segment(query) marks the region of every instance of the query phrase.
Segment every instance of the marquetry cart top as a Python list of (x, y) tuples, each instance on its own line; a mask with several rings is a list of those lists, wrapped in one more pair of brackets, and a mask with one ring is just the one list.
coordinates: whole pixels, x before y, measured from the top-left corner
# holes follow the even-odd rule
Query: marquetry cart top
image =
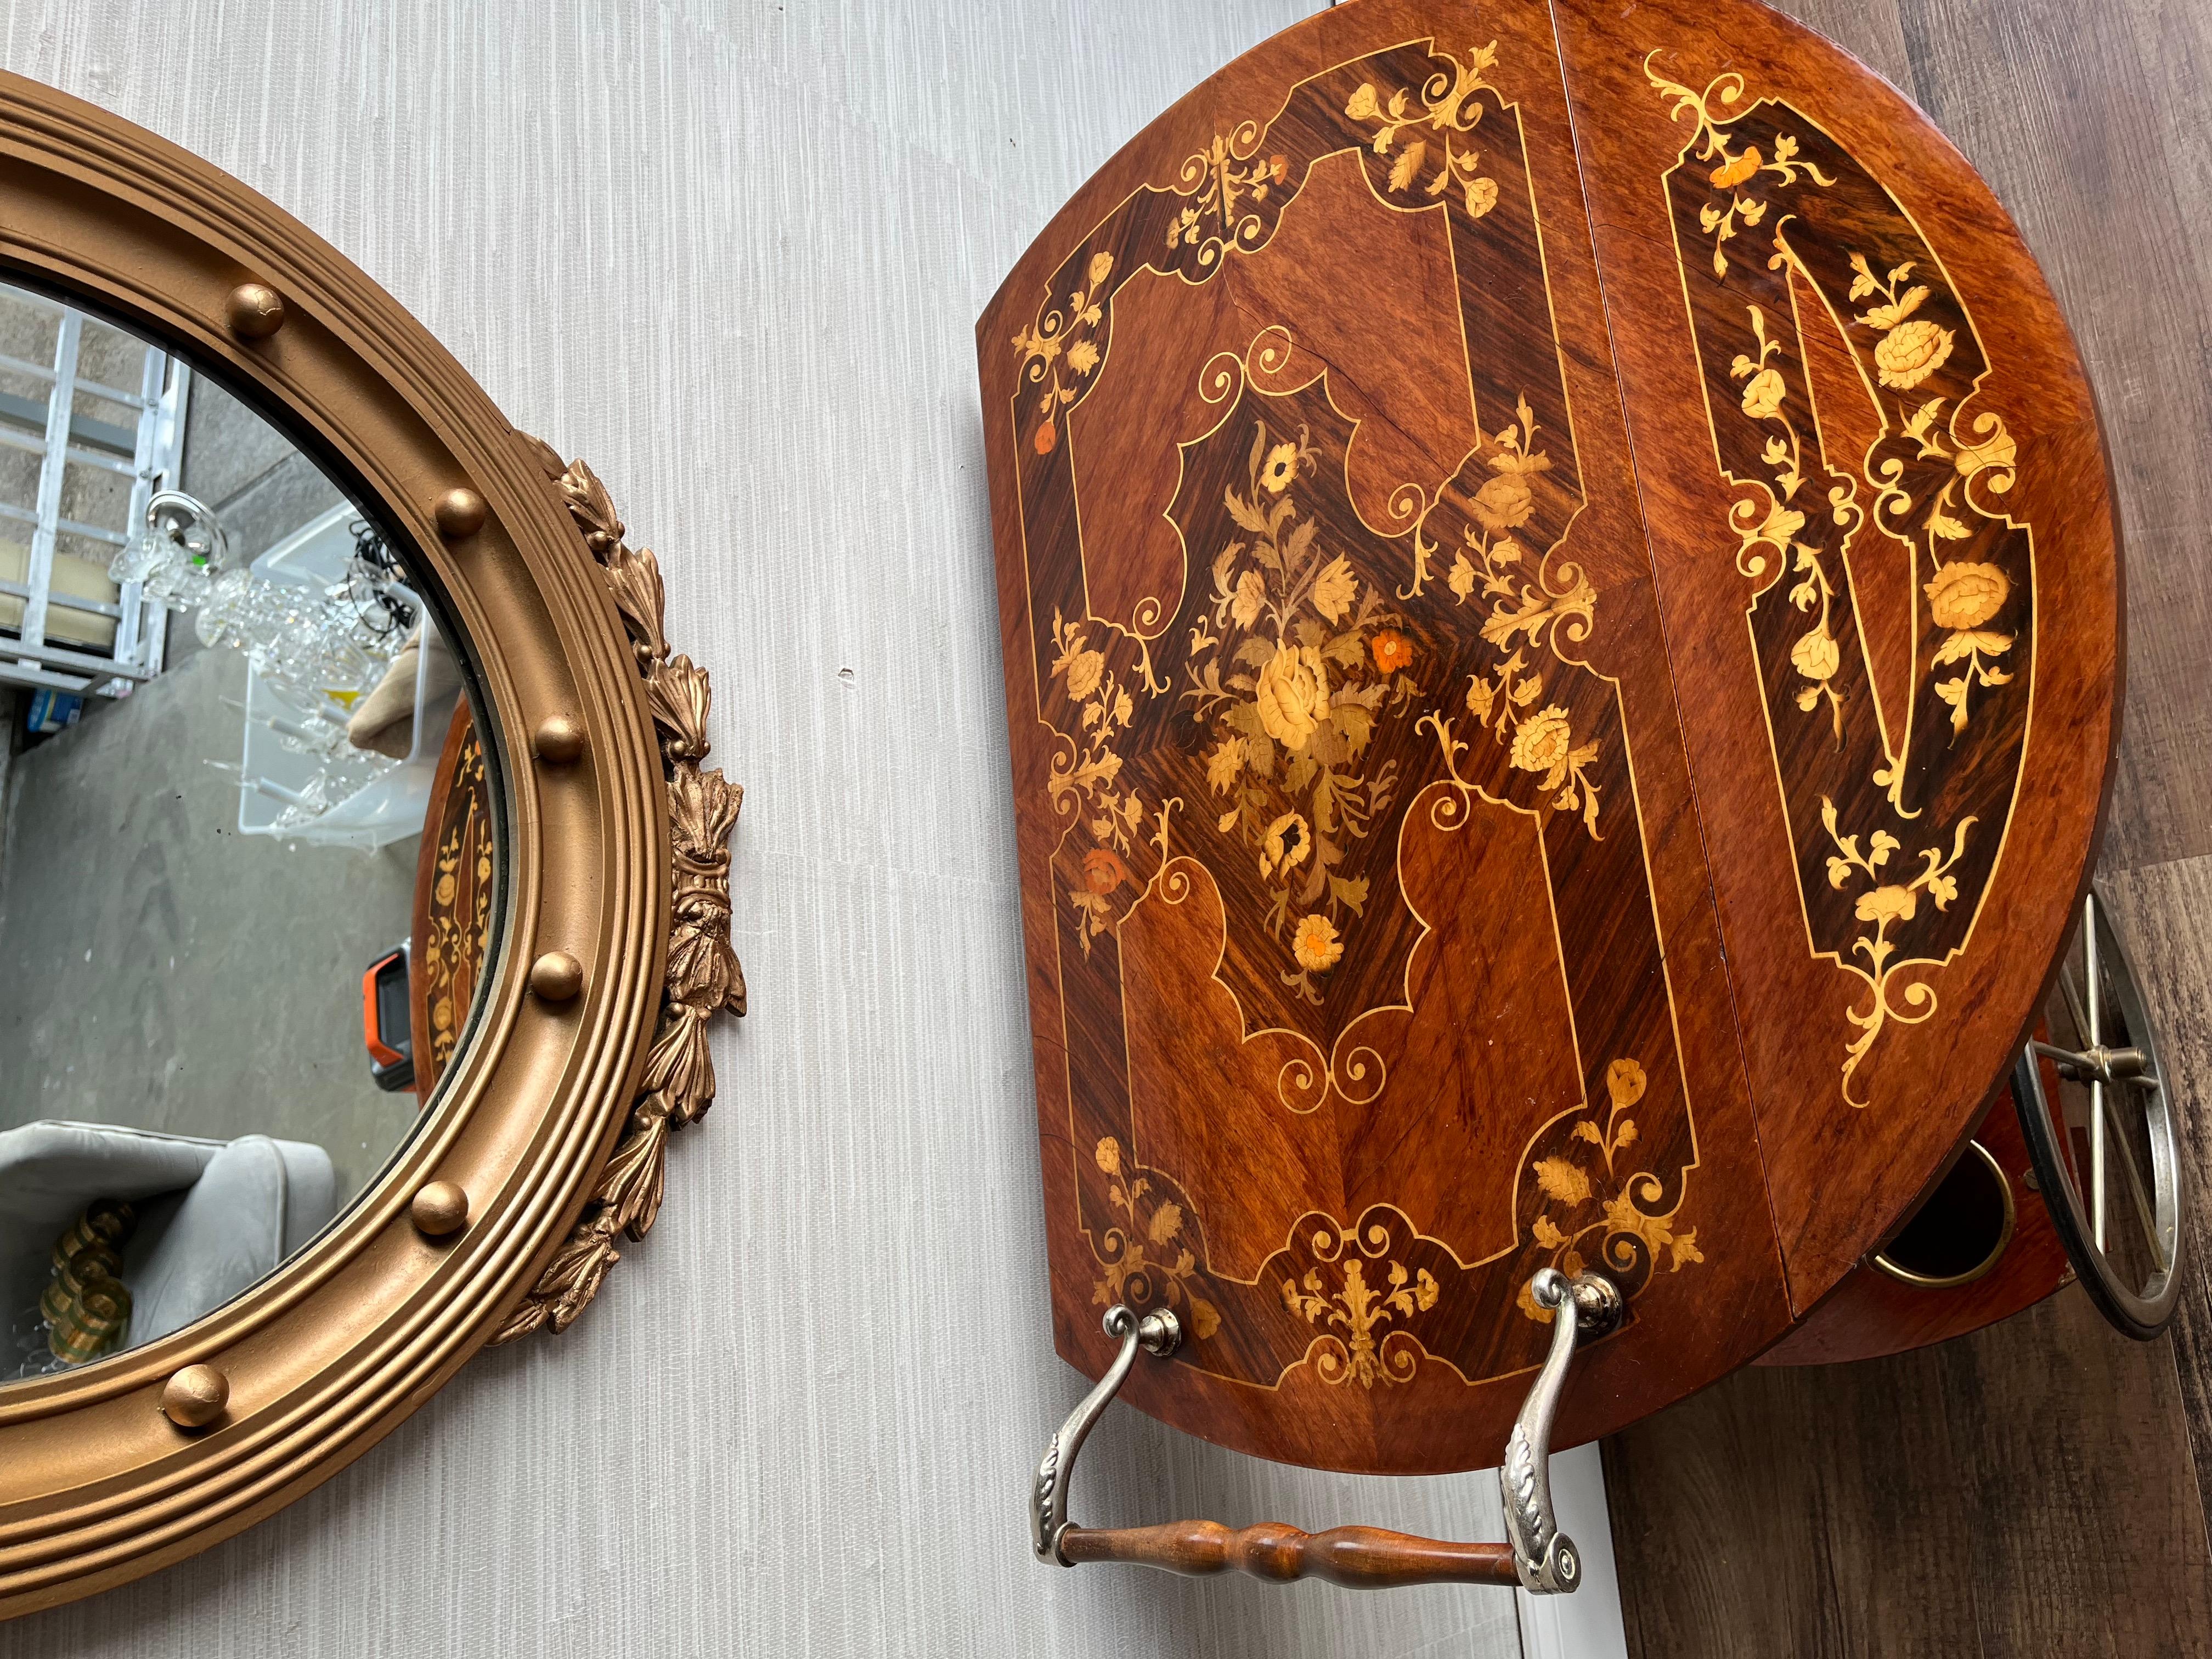
[(1113, 1351), (1097, 1319), (1110, 1301), (1176, 1310), (1187, 1340), (1127, 1393), (1164, 1421), (1253, 1453), (1333, 1468), (1412, 1473), (1492, 1463), (1549, 1333), (1524, 1286), (1540, 1266), (1603, 1268), (1630, 1297), (1628, 1325), (1577, 1363), (1563, 1440), (1612, 1431), (1747, 1361), (1804, 1316), (1929, 1185), (2002, 1078), (2064, 933), (2094, 846), (2119, 703), (2119, 568), (2109, 483), (2090, 392), (2047, 287), (1988, 189), (1917, 111), (1844, 54), (1753, 3), (1359, 0), (1279, 35), (1178, 102), (1079, 191), (1016, 268), (980, 325), (1058, 1346), (1095, 1376)]
[(418, 854), (410, 938), (410, 1033), (416, 1095), (426, 1103), (457, 1048), (489, 951), (495, 896), (495, 831), (482, 743), (466, 697), (456, 703), (435, 772)]

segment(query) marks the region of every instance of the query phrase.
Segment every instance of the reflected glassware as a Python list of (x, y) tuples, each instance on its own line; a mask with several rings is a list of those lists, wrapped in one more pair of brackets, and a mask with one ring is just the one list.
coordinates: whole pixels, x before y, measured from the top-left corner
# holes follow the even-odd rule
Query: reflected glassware
[(64, 1363), (54, 1358), (51, 1351), (49, 1327), (36, 1304), (20, 1310), (11, 1321), (7, 1350), (0, 1355), (0, 1383), (35, 1376), (65, 1368)]
[(173, 611), (195, 612), (194, 632), (204, 646), (237, 648), (288, 713), (264, 720), (285, 747), (314, 757), (319, 767), (302, 785), (289, 790), (275, 828), (302, 828), (388, 773), (399, 763), (347, 741), (344, 714), (381, 678), (410, 636), (418, 618), (397, 558), (366, 521), (354, 526), (356, 550), (343, 580), (321, 587), (268, 580), (233, 564), (228, 536), (212, 509), (182, 492), (165, 491), (151, 498), (143, 534), (110, 562), (112, 580), (138, 582), (144, 595)]
[(188, 609), (203, 604), (212, 580), (229, 568), (228, 536), (211, 510), (193, 497), (179, 491), (161, 491), (149, 500), (143, 534), (116, 554), (109, 567), (109, 578), (119, 585), (137, 581), (145, 597), (174, 609)]
[(416, 617), (400, 586), (401, 571), (383, 542), (366, 523), (356, 526), (356, 551), (343, 580), (321, 588), (268, 580), (232, 564), (228, 534), (211, 508), (180, 491), (155, 494), (148, 505), (143, 532), (110, 562), (111, 580), (139, 583), (145, 596), (176, 611), (197, 611), (195, 631), (204, 645), (229, 645), (247, 653), (259, 674), (291, 690), (346, 703), (373, 685), (403, 645)]

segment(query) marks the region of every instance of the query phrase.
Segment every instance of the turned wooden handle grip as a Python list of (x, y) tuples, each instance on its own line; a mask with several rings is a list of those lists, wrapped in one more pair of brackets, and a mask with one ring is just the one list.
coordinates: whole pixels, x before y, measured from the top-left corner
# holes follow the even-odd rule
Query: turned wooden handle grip
[(1284, 1523), (1261, 1522), (1238, 1531), (1212, 1521), (1193, 1520), (1140, 1528), (1099, 1529), (1068, 1526), (1059, 1535), (1059, 1549), (1068, 1564), (1108, 1561), (1148, 1565), (1185, 1575), (1205, 1576), (1233, 1570), (1278, 1583), (1313, 1577), (1352, 1589), (1386, 1589), (1441, 1582), (1516, 1585), (1518, 1579), (1510, 1544), (1440, 1541), (1360, 1525), (1342, 1527), (1311, 1534)]

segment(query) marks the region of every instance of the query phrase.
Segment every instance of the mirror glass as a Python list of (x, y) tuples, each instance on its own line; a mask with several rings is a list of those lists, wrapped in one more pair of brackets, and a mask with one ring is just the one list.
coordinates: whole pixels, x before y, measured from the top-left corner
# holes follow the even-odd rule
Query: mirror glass
[(468, 652), (413, 555), (359, 496), (264, 417), (173, 351), (53, 298), (0, 287), (0, 1383), (79, 1366), (179, 1329), (233, 1298), (331, 1223), (406, 1140), (455, 1054), (498, 939), (498, 806), (473, 711)]

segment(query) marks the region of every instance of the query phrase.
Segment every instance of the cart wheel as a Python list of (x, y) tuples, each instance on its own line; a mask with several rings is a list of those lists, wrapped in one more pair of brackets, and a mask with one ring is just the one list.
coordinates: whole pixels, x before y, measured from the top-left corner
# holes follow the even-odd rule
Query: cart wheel
[(2104, 908), (2092, 891), (2083, 900), (2081, 924), (2065, 951), (2046, 1011), (2049, 1042), (2039, 1036), (2027, 1044), (2014, 1066), (2013, 1084), (2020, 1118), (2042, 1198), (2081, 1281), (2114, 1328), (2145, 1341), (2161, 1332), (2174, 1315), (2181, 1276), (2182, 1158), (2169, 1078), (2130, 963)]

